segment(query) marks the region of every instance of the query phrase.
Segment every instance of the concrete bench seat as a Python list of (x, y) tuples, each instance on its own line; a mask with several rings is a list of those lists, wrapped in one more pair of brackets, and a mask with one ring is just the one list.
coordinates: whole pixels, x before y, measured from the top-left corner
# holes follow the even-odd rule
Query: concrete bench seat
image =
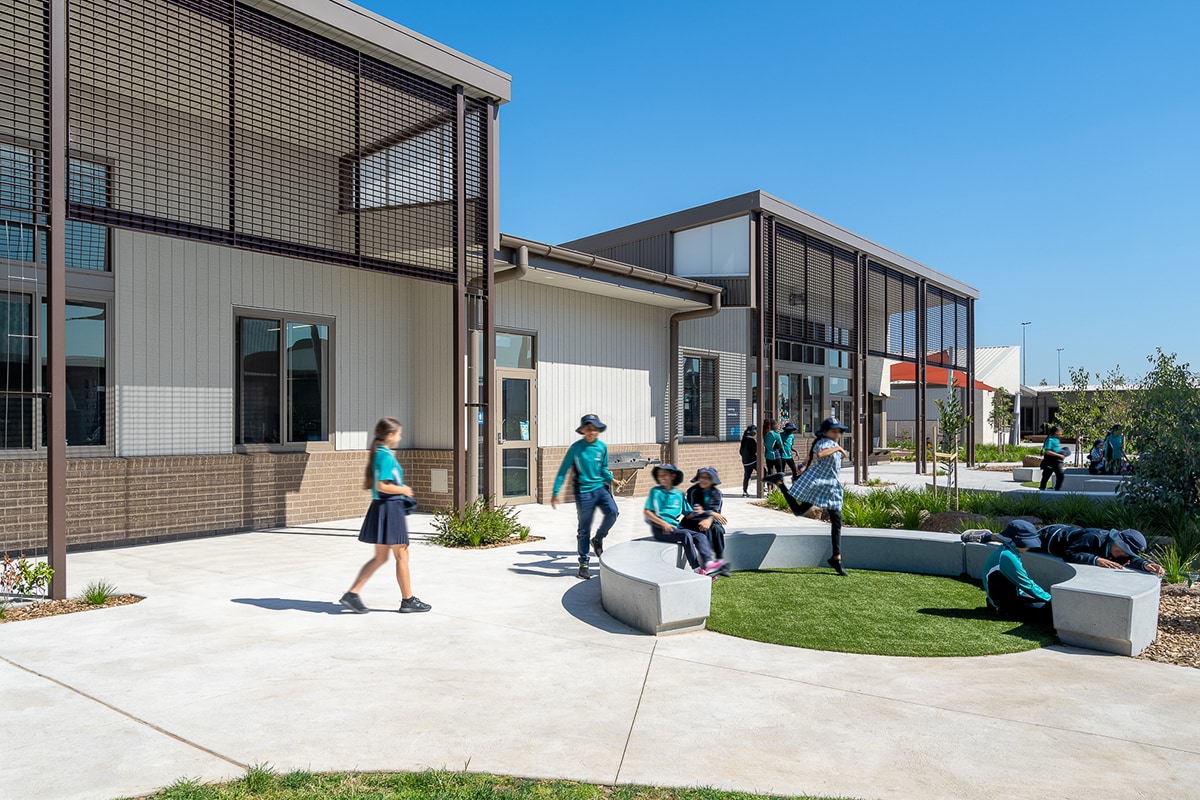
[[(1043, 554), (1027, 553), (1022, 558), (1032, 579), (1052, 593), (1055, 627), (1063, 643), (1130, 656), (1139, 654), (1156, 638), (1160, 580), (1144, 573), (1071, 564)], [(608, 546), (600, 560), (601, 599), (604, 609), (613, 617), (641, 631), (655, 635), (702, 629), (710, 612), (711, 579), (681, 568), (680, 547), (647, 539)], [(842, 538), (843, 556), (849, 568), (979, 578), (992, 545), (963, 544), (956, 535), (916, 531), (845, 529)], [(727, 533), (725, 555), (734, 571), (823, 566), (832, 553), (827, 531), (753, 528)]]
[(1070, 492), (1089, 491), (1104, 491), (1115, 493), (1127, 479), (1119, 476), (1113, 476), (1091, 475), (1085, 471), (1068, 473), (1064, 477), (1062, 491)]
[(1014, 482), (1028, 482), (1036, 480), (1035, 473), (1040, 473), (1040, 469), (1033, 467), (1017, 467), (1012, 470), (1013, 478)]

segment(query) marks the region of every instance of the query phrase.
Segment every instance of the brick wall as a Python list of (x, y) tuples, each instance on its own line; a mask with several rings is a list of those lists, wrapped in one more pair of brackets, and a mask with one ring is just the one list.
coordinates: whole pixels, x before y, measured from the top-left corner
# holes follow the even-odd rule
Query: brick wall
[[(69, 459), (67, 485), (68, 544), (74, 548), (157, 541), (211, 534), (351, 518), (364, 513), (370, 498), (361, 486), (367, 454), (359, 451), (313, 453)], [(46, 545), (45, 460), (0, 461), (0, 551), (40, 554)], [(432, 494), (430, 485), (431, 469), (452, 469), (450, 451), (401, 450), (396, 453), (424, 511), (447, 507), (453, 494)]]
[[(685, 488), (694, 476), (697, 469), (703, 466), (711, 466), (717, 470), (722, 481), (721, 490), (728, 496), (740, 496), (742, 476), (743, 472), (739, 452), (739, 442), (705, 442), (703, 443), (682, 443), (677, 446), (677, 466), (685, 472)], [(750, 489), (754, 490), (753, 482)]]

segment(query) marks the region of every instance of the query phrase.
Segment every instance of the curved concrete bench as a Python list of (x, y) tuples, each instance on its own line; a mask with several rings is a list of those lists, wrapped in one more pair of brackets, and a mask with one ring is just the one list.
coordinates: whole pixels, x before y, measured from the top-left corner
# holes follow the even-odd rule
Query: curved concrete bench
[[(1071, 564), (1043, 554), (1027, 553), (1022, 558), (1032, 579), (1052, 593), (1055, 627), (1063, 643), (1126, 655), (1137, 655), (1156, 637), (1160, 581), (1150, 574)], [(600, 560), (601, 597), (604, 609), (612, 616), (638, 630), (655, 635), (703, 628), (710, 611), (711, 579), (680, 568), (679, 546), (647, 539), (608, 546)], [(843, 555), (849, 568), (980, 578), (991, 545), (963, 544), (956, 536), (929, 532), (864, 529), (846, 529), (842, 538)], [(727, 534), (725, 556), (735, 571), (824, 566), (832, 551), (826, 531), (747, 529)]]

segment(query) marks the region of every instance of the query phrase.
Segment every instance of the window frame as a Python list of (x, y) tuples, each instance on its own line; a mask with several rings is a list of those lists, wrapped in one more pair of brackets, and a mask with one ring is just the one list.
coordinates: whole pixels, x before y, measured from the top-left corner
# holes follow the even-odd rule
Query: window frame
[[(114, 314), (116, 305), (114, 296), (109, 292), (67, 287), (66, 301), (68, 305), (72, 303), (103, 306), (105, 315), (105, 408), (105, 445), (67, 445), (67, 455), (71, 457), (113, 457), (116, 452), (116, 368), (115, 345), (116, 339)], [(7, 290), (12, 294), (24, 295), (30, 298), (33, 305), (31, 312), (33, 336), (33, 392), (49, 392), (42, 379), (41, 332), (43, 321), (42, 306), (48, 302), (48, 295), (44, 283), (40, 281), (35, 286)], [(47, 447), (42, 444), (42, 429), (47, 397), (33, 403), (33, 446), (29, 448), (0, 449), (0, 460), (10, 460), (46, 457)]]
[[(720, 441), (721, 420), (720, 415), (720, 356), (714, 353), (684, 350), (680, 352), (681, 360), (679, 368), (680, 391), (679, 396), (680, 434), (682, 441), (691, 442)], [(713, 428), (711, 433), (704, 433), (703, 404), (704, 388), (702, 384), (699, 391), (701, 405), (700, 418), (700, 433), (694, 434), (687, 433), (687, 421), (684, 404), (684, 400), (687, 390), (685, 379), (687, 372), (687, 361), (693, 359), (699, 361), (699, 376), (703, 376), (703, 361), (707, 360), (712, 362), (712, 385), (711, 389), (712, 405), (712, 416), (711, 423)]]
[[(232, 361), (233, 411), (232, 439), (234, 452), (241, 454), (271, 453), (322, 452), (336, 450), (336, 317), (239, 306), (234, 306), (233, 311)], [(289, 442), (291, 420), (288, 412), (287, 393), (287, 364), (286, 327), (288, 323), (325, 325), (329, 333), (327, 418), (328, 434), (322, 441)], [(240, 341), (240, 327), (243, 319), (277, 321), (280, 325), (280, 342), (279, 353), (280, 383), (278, 399), (280, 412), (280, 443), (242, 443), (242, 380)]]

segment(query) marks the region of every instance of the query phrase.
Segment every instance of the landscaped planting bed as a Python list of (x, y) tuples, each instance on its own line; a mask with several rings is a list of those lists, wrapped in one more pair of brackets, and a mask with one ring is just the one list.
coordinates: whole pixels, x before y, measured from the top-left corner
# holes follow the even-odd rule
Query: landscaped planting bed
[(82, 598), (58, 600), (41, 600), (28, 602), (8, 603), (0, 614), (0, 623), (8, 623), (36, 619), (65, 614), (133, 604), (142, 601), (143, 597), (131, 594), (114, 595), (101, 603), (92, 603)]
[(1164, 586), (1161, 595), (1157, 640), (1139, 657), (1152, 660), (1200, 669), (1200, 589), (1180, 586)]

